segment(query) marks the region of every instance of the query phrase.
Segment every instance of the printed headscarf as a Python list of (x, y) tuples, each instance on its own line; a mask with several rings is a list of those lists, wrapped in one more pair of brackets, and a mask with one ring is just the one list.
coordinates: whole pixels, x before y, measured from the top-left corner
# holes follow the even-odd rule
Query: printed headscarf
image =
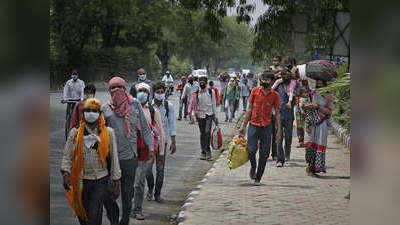
[[(82, 118), (81, 116), (78, 130), (74, 140), (74, 149), (72, 154), (71, 165), (71, 172), (70, 177), (72, 189), (67, 192), (67, 197), (75, 213), (83, 220), (87, 221), (87, 214), (84, 208), (82, 201), (82, 173), (84, 165), (84, 155), (83, 151), (84, 141), (84, 135), (86, 124), (83, 116)], [(102, 112), (100, 112), (98, 123), (99, 136), (100, 140), (98, 143), (98, 147), (97, 149), (99, 156), (100, 161), (104, 169), (106, 161), (106, 158), (109, 152), (109, 134), (105, 122), (104, 117)], [(82, 110), (93, 108), (101, 110), (101, 104), (97, 99), (93, 98), (89, 98), (82, 103)]]
[(111, 91), (111, 95), (112, 99), (111, 100), (110, 105), (113, 110), (118, 116), (125, 117), (125, 133), (127, 137), (129, 135), (131, 131), (130, 126), (130, 122), (129, 124), (130, 118), (129, 118), (131, 107), (132, 109), (133, 98), (130, 94), (126, 92), (126, 83), (124, 79), (120, 77), (113, 77), (109, 82), (109, 88), (116, 85), (119, 85), (124, 87), (124, 89), (118, 89)]

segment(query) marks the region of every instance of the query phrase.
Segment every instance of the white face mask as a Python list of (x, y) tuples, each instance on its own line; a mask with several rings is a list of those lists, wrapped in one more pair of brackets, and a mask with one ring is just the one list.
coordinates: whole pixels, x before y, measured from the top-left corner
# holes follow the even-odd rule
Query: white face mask
[(161, 94), (154, 93), (155, 100), (156, 99), (160, 101), (164, 100), (165, 96), (165, 93)]
[(84, 117), (87, 122), (92, 123), (96, 121), (99, 117), (99, 113), (97, 112), (84, 112)]

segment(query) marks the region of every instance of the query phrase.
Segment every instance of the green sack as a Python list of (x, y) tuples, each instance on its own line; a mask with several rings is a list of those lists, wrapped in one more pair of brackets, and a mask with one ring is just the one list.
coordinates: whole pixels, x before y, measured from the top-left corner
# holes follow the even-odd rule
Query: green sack
[(237, 168), (241, 166), (246, 163), (249, 159), (248, 156), (247, 143), (247, 141), (245, 145), (243, 144), (238, 143), (238, 141), (234, 138), (229, 145), (228, 152), (228, 168), (233, 169)]

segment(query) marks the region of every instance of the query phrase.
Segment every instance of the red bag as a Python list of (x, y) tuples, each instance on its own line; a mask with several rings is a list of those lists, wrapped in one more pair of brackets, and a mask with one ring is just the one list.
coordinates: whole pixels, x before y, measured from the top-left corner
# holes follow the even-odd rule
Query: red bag
[[(142, 137), (141, 138), (141, 133), (138, 129), (137, 132), (137, 147), (138, 157), (139, 161), (145, 162), (149, 160), (150, 158), (150, 154), (149, 150)], [(158, 141), (158, 135), (156, 131), (155, 127), (153, 124), (149, 124), (149, 125), (152, 129), (154, 133), (154, 157), (157, 153), (158, 147), (157, 139)]]
[(214, 150), (218, 150), (222, 147), (223, 141), (221, 129), (219, 127), (215, 127), (212, 132), (211, 137), (211, 145), (213, 149)]

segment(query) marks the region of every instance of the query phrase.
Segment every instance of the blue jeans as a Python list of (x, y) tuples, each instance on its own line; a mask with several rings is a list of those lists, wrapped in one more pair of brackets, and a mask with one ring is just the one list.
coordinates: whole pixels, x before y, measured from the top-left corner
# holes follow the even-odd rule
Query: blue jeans
[(180, 102), (179, 103), (179, 114), (178, 118), (182, 118), (182, 109), (183, 111), (183, 115), (185, 119), (187, 115), (187, 113), (188, 103), (187, 98), (182, 98)]
[[(157, 153), (155, 162), (156, 166), (156, 180), (155, 184), (154, 183), (154, 177), (152, 167), (153, 169), (153, 164), (149, 165), (149, 167), (146, 172), (146, 177), (149, 193), (150, 191), (152, 192), (154, 188), (154, 185), (155, 185), (155, 189), (154, 196), (157, 197), (161, 195), (161, 191), (163, 184), (164, 178), (164, 174), (165, 160), (167, 152), (167, 146), (169, 145), (166, 145), (164, 156), (160, 156), (158, 151)], [(159, 165), (158, 161), (160, 157), (163, 157), (163, 163)]]
[[(252, 170), (255, 170), (257, 167), (256, 180), (260, 181), (264, 172), (268, 156), (269, 156), (271, 139), (271, 129), (272, 125), (270, 123), (268, 126), (262, 127), (249, 124), (247, 131), (247, 136), (249, 152), (249, 157), (251, 165)], [(258, 166), (257, 165), (255, 156), (258, 149), (258, 141), (262, 142), (261, 143), (259, 155)]]
[[(285, 163), (285, 159), (290, 158), (291, 150), (292, 137), (293, 127), (293, 120), (282, 120), (280, 121), (281, 125), (281, 138), (278, 143), (277, 154), (278, 152), (277, 158), (278, 156), (277, 162)], [(285, 142), (285, 145), (283, 149), (283, 146), (283, 138)]]

